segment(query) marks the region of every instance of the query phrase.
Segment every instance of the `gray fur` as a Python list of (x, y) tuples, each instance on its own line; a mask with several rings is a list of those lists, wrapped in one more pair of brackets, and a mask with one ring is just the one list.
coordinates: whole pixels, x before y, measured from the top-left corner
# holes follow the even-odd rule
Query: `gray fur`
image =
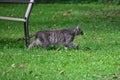
[[(39, 45), (43, 46), (41, 47), (45, 49), (50, 45), (64, 45), (65, 49), (66, 49), (71, 46), (71, 47), (78, 48), (78, 45), (73, 42), (75, 36), (78, 35), (83, 35), (83, 32), (79, 26), (76, 26), (78, 27), (68, 29), (56, 30), (48, 30), (40, 31), (33, 35), (30, 36), (35, 36), (35, 38), (31, 44), (29, 45), (28, 49), (29, 49), (35, 46)], [(20, 38), (19, 40), (23, 39), (24, 38)]]

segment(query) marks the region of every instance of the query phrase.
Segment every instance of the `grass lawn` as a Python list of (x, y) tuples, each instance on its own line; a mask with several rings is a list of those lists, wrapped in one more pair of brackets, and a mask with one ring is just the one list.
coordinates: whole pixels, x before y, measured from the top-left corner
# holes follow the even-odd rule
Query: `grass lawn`
[[(46, 50), (42, 50), (42, 48), (38, 46), (30, 50), (27, 50), (25, 46), (25, 42), (23, 41), (18, 42), (16, 41), (19, 37), (23, 37), (24, 36), (23, 27), (23, 23), (7, 21), (4, 21), (0, 20), (0, 80), (120, 80), (120, 6), (116, 5), (91, 4), (35, 4), (32, 11), (30, 18), (29, 25), (30, 34), (40, 30), (53, 29), (60, 29), (69, 28), (75, 26), (80, 25), (83, 30), (85, 34), (82, 36), (77, 36), (74, 41), (75, 42), (80, 46), (80, 50), (68, 49), (70, 50), (64, 50), (64, 46), (57, 46), (54, 48), (50, 47)], [(0, 4), (0, 15), (7, 16), (22, 17), (24, 14), (26, 7), (26, 5), (16, 4), (18, 5), (12, 4)]]

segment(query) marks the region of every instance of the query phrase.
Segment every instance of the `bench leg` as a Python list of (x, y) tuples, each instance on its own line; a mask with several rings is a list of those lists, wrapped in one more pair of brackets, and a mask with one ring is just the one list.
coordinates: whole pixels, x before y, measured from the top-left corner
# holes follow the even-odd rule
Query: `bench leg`
[(28, 25), (28, 21), (27, 21), (25, 22), (24, 23), (24, 31), (25, 37), (26, 47), (28, 47), (30, 43), (29, 36), (29, 32)]

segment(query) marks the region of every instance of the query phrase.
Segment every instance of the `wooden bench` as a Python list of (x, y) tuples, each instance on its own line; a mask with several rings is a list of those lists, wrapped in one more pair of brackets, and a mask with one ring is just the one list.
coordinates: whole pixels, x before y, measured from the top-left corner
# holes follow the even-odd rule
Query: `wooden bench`
[(29, 17), (33, 6), (34, 0), (0, 0), (0, 3), (24, 3), (28, 4), (28, 6), (26, 10), (26, 12), (23, 18), (16, 18), (10, 17), (0, 16), (0, 20), (5, 20), (14, 21), (23, 22), (24, 24), (24, 31), (25, 37), (26, 47), (28, 47), (30, 43), (29, 37), (29, 33), (28, 22)]

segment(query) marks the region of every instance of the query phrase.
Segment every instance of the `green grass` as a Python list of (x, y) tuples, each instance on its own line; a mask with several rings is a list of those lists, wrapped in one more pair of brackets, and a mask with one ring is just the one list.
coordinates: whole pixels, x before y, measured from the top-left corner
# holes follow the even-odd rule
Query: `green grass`
[[(75, 42), (80, 46), (80, 50), (68, 49), (70, 50), (64, 50), (63, 46), (57, 46), (55, 49), (50, 47), (48, 50), (42, 50), (41, 47), (36, 47), (30, 50), (26, 49), (24, 41), (19, 42), (15, 41), (20, 37), (24, 36), (23, 28), (23, 24), (22, 23), (7, 21), (1, 21), (0, 19), (0, 80), (119, 80), (120, 78), (120, 43), (120, 6), (116, 5), (91, 4), (35, 4), (32, 11), (30, 18), (29, 25), (30, 32), (31, 34), (35, 32), (40, 30), (53, 29), (58, 29), (69, 28), (75, 26), (80, 25), (83, 30), (85, 34), (84, 36), (77, 36), (74, 41)], [(22, 5), (18, 5), (12, 4), (14, 5), (6, 4), (0, 4), (0, 15), (17, 17), (18, 16), (20, 17), (24, 16), (24, 13), (26, 6)], [(72, 13), (68, 14), (65, 13), (69, 11)]]

